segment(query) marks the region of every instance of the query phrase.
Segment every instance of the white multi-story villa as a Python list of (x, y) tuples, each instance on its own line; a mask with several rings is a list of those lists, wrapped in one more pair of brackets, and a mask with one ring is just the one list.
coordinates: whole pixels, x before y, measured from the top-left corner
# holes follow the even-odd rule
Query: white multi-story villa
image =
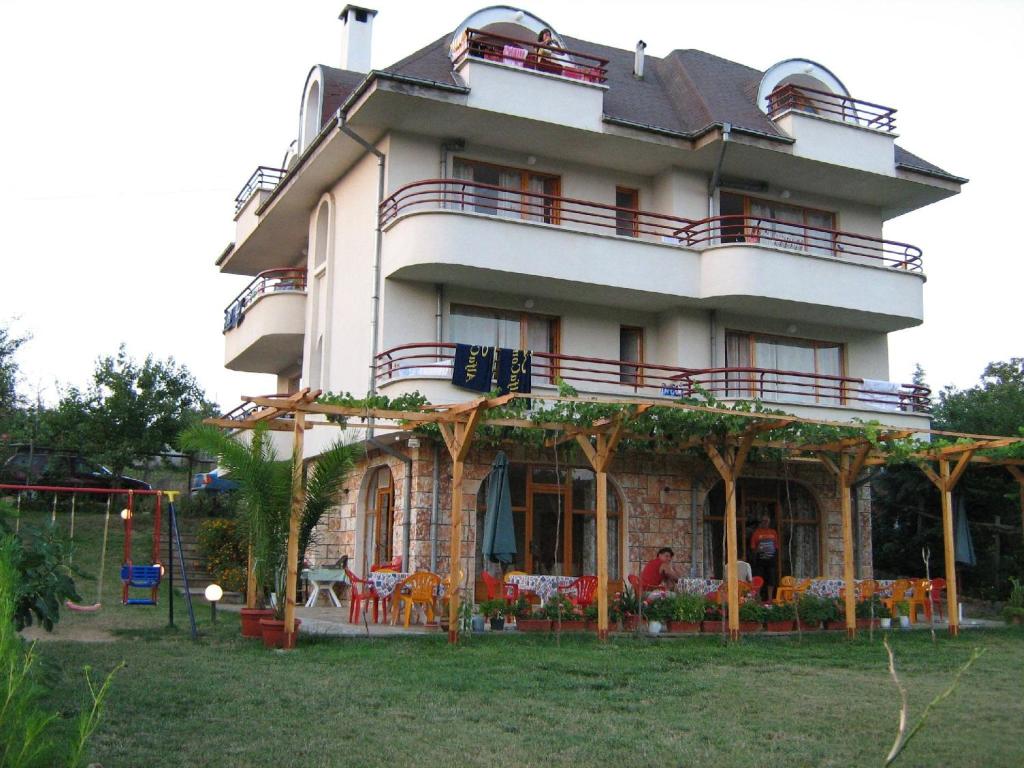
[[(464, 401), (475, 395), (451, 384), (456, 343), (531, 350), (533, 392), (553, 391), (559, 377), (583, 394), (668, 399), (707, 391), (723, 402), (757, 398), (792, 414), (841, 421), (857, 418), (917, 429), (929, 426), (927, 390), (889, 378), (887, 335), (921, 323), (927, 257), (917, 246), (884, 239), (884, 221), (956, 194), (964, 181), (897, 145), (895, 109), (852, 97), (837, 75), (813, 60), (789, 59), (761, 71), (696, 50), (675, 50), (661, 57), (572, 38), (526, 10), (500, 5), (479, 10), (443, 36), (386, 69), (368, 71), (374, 11), (349, 5), (342, 12), (342, 67), (318, 65), (309, 72), (299, 106), (297, 139), (282, 168), (259, 167), (236, 200), (237, 239), (216, 262), (222, 272), (255, 276), (252, 283), (225, 311), (225, 364), (229, 369), (276, 374), (279, 393), (308, 388), (388, 395), (419, 391), (435, 404)], [(447, 571), (449, 455), (427, 440), (390, 437), (374, 442), (319, 539), (318, 560), (349, 554), (360, 565), (403, 555), (405, 567)], [(610, 576), (621, 580), (666, 544), (692, 575), (721, 575), (722, 493), (717, 474), (705, 461), (621, 454), (610, 467)], [(595, 572), (594, 474), (571, 454), (508, 447), (518, 544), (518, 568), (529, 572), (574, 574)], [(780, 574), (840, 575), (842, 550), (835, 481), (818, 465), (749, 465), (738, 485), (741, 557), (757, 519), (767, 513), (783, 538)], [(857, 564), (862, 574), (871, 570), (869, 497), (863, 488), (855, 497)], [(472, 510), (495, 449), (473, 450), (466, 468), (466, 510)], [(469, 572), (481, 572), (471, 513)], [(332, 436), (316, 429), (307, 440), (307, 455)]]

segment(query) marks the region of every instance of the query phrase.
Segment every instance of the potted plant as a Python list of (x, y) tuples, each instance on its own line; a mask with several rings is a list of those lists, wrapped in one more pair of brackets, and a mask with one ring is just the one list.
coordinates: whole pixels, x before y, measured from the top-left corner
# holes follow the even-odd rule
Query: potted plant
[[(585, 629), (588, 631), (596, 631), (598, 623), (598, 606), (596, 600), (585, 607), (583, 614), (585, 622)], [(611, 622), (612, 609), (610, 605), (609, 610), (609, 618)]]
[(910, 605), (909, 601), (901, 601), (896, 604), (897, 613), (899, 620), (900, 628), (904, 630), (909, 630), (911, 626), (910, 615)]
[(551, 630), (551, 621), (545, 617), (539, 614), (534, 614), (532, 607), (525, 598), (521, 597), (514, 605), (517, 630), (525, 632), (538, 632)]
[(671, 618), (673, 610), (673, 598), (663, 595), (645, 600), (644, 612), (648, 619), (648, 632), (653, 635), (660, 633)]
[(727, 622), (724, 618), (724, 614), (721, 605), (711, 600), (706, 600), (705, 616), (701, 626), (702, 632), (709, 633), (720, 633), (728, 630)]
[(756, 632), (761, 631), (765, 615), (765, 607), (755, 599), (741, 603), (739, 611), (739, 629), (743, 632)]
[(800, 599), (798, 605), (798, 626), (801, 631), (819, 631), (822, 627), (822, 623), (832, 614), (829, 605), (830, 601), (815, 595), (804, 594)]
[(784, 603), (782, 604), (771, 604), (765, 607), (764, 621), (766, 630), (772, 632), (789, 632), (793, 630), (796, 616), (796, 606), (792, 603)]
[(703, 595), (679, 594), (672, 598), (672, 609), (668, 624), (668, 631), (674, 633), (693, 633), (700, 632), (701, 622), (705, 614), (706, 599)]
[[(230, 470), (232, 479), (238, 484), (240, 528), (252, 557), (252, 565), (256, 583), (256, 594), (247, 596), (248, 607), (243, 610), (243, 634), (247, 636), (261, 636), (265, 627), (269, 634), (263, 641), (276, 647), (294, 644), (296, 632), (286, 636), (283, 624), (288, 567), (287, 544), (291, 504), (292, 462), (279, 460), (265, 425), (256, 425), (247, 443), (225, 434), (218, 428), (202, 424), (191, 427), (182, 433), (179, 442), (185, 450), (202, 451), (217, 456), (220, 465)], [(319, 456), (307, 478), (303, 506), (300, 512), (296, 572), (315, 529), (329, 509), (336, 504), (336, 498), (355, 461), (356, 447), (337, 441)], [(270, 612), (266, 603), (272, 591), (279, 597)], [(255, 624), (261, 628), (260, 635), (253, 634)]]
[(646, 615), (641, 616), (642, 604), (632, 589), (626, 587), (617, 597), (617, 612), (622, 621), (623, 627), (626, 631), (633, 631), (640, 627), (642, 623), (646, 620)]
[(1024, 584), (1016, 578), (1011, 577), (1010, 581), (1012, 585), (1011, 592), (1006, 604), (1002, 610), (1002, 614), (1007, 624), (1012, 624), (1019, 625), (1024, 623)]
[(484, 618), (489, 619), (490, 628), (495, 631), (503, 631), (505, 622), (505, 612), (507, 607), (507, 603), (505, 599), (494, 599), (485, 601), (480, 604), (480, 612)]
[(871, 597), (865, 600), (858, 602), (856, 606), (856, 626), (860, 629), (867, 629), (878, 626), (879, 619), (887, 615), (880, 598), (876, 595), (872, 595)]
[(552, 622), (552, 629), (569, 632), (583, 631), (585, 627), (584, 619), (568, 597), (557, 592), (547, 600), (544, 609), (544, 615)]
[(846, 631), (845, 604), (835, 599), (825, 599), (825, 628), (834, 631)]

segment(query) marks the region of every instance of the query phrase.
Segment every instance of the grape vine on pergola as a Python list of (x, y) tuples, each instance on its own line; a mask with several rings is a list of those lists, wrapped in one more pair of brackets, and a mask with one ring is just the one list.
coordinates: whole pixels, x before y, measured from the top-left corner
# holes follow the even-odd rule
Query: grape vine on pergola
[[(471, 445), (486, 442), (500, 443), (514, 436), (548, 447), (570, 442), (577, 446), (596, 474), (596, 494), (598, 635), (604, 640), (608, 633), (608, 548), (607, 493), (608, 470), (618, 450), (665, 455), (704, 455), (720, 474), (725, 489), (726, 573), (729, 635), (735, 640), (739, 631), (739, 596), (737, 562), (736, 485), (748, 461), (763, 458), (816, 460), (835, 478), (841, 503), (845, 623), (851, 638), (856, 632), (851, 490), (865, 467), (896, 463), (914, 463), (940, 491), (950, 634), (959, 632), (958, 597), (953, 538), (952, 491), (970, 464), (1004, 466), (1021, 485), (1022, 519), (1024, 511), (1024, 438), (971, 434), (883, 425), (876, 422), (838, 422), (798, 417), (745, 401), (732, 406), (685, 401), (601, 398), (538, 394), (512, 394), (434, 406), (409, 395), (395, 401), (395, 408), (381, 396), (365, 401), (322, 394), (307, 388), (289, 396), (245, 397), (240, 417), (206, 419), (206, 423), (232, 429), (251, 429), (260, 424), (271, 430), (293, 432), (292, 496), (288, 543), (285, 629), (293, 633), (297, 577), (299, 513), (303, 505), (303, 450), (305, 429), (324, 426), (366, 429), (407, 428), (441, 437), (452, 459), (450, 562), (449, 640), (457, 641), (460, 594), (455, 585), (462, 585), (463, 470)], [(254, 608), (255, 592), (250, 560), (248, 598)], [(927, 443), (916, 436), (929, 435)]]

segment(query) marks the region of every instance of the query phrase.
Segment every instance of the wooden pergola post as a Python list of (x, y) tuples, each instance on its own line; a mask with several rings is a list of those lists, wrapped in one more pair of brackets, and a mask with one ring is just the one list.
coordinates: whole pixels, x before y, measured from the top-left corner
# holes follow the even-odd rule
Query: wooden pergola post
[(958, 590), (955, 563), (955, 549), (953, 523), (952, 492), (971, 460), (973, 450), (964, 450), (955, 467), (951, 468), (949, 460), (944, 455), (938, 459), (939, 469), (938, 476), (929, 466), (922, 464), (921, 469), (940, 491), (944, 546), (947, 600), (947, 611), (950, 634), (957, 636), (959, 631)]
[(305, 415), (303, 411), (297, 410), (294, 415), (291, 491), (291, 499), (286, 559), (287, 575), (284, 614), (284, 628), (286, 636), (285, 648), (293, 647), (293, 641), (290, 636), (295, 633), (295, 603), (298, 573), (298, 543), (299, 523), (305, 499), (305, 491), (303, 481), (303, 455), (304, 447)]
[(726, 572), (728, 611), (728, 623), (730, 638), (736, 640), (739, 636), (738, 552), (736, 521), (736, 484), (753, 442), (754, 432), (745, 432), (741, 437), (739, 447), (734, 450), (726, 447), (724, 455), (711, 442), (705, 443), (705, 450), (723, 480), (725, 487), (726, 515), (726, 541), (727, 555)]

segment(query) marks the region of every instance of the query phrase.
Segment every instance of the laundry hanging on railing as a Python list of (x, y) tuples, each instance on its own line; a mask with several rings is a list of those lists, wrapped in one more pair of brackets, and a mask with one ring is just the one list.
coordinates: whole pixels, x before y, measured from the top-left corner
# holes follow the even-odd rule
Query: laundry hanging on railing
[(500, 348), (498, 352), (498, 364), (497, 381), (498, 389), (501, 394), (514, 393), (531, 393), (531, 369), (532, 353), (528, 350)]
[(452, 380), (452, 385), (482, 393), (490, 392), (492, 388), (492, 381), (496, 347), (462, 344), (456, 344)]

